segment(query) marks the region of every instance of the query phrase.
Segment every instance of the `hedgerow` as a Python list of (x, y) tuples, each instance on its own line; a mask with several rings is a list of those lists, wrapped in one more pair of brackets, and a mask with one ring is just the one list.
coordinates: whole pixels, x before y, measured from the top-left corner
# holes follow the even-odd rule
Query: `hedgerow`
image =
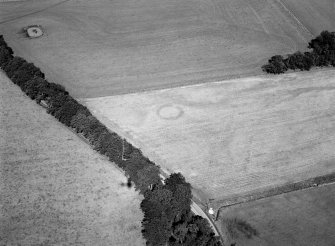
[(7, 64), (13, 57), (9, 50), (5, 47), (4, 46), (0, 46), (0, 68), (4, 69), (4, 68)]
[(147, 241), (147, 245), (204, 245), (221, 246), (220, 241), (215, 237), (207, 220), (199, 216), (194, 216), (190, 209), (192, 195), (190, 185), (181, 174), (173, 174), (166, 180), (166, 184), (162, 183), (160, 176), (160, 168), (143, 155), (141, 151), (113, 132), (109, 131), (102, 123), (93, 116), (87, 108), (71, 97), (64, 87), (58, 84), (48, 82), (40, 69), (33, 64), (18, 56), (13, 56), (13, 51), (5, 42), (2, 35), (0, 35), (0, 66), (11, 80), (20, 87), (23, 92), (38, 103), (44, 102), (47, 107), (47, 112), (61, 122), (86, 138), (96, 151), (108, 157), (108, 159), (116, 164), (125, 171), (126, 176), (134, 183), (137, 190), (145, 196), (141, 204), (144, 215), (142, 223), (144, 237)]
[(11, 78), (13, 75), (15, 71), (17, 71), (20, 66), (25, 62), (26, 62), (23, 58), (19, 57), (15, 56), (17, 57), (12, 57), (5, 65), (3, 69), (9, 78)]
[(298, 69), (302, 71), (304, 70), (309, 71), (313, 67), (318, 67), (335, 66), (335, 32), (322, 31), (320, 35), (310, 41), (307, 47), (313, 51), (301, 53), (300, 51), (290, 54), (285, 58), (280, 55), (276, 55), (272, 57), (268, 60), (268, 63), (262, 66), (263, 71), (269, 73), (276, 74), (285, 73), (288, 69), (294, 70)]
[(13, 58), (13, 50), (8, 46), (3, 37), (3, 35), (0, 35), (0, 68), (4, 70), (7, 65)]

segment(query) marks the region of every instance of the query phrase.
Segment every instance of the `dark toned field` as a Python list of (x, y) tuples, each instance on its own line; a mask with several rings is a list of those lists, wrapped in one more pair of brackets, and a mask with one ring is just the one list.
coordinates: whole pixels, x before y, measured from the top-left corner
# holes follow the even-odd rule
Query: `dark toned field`
[(226, 235), (232, 235), (227, 232), (227, 220), (237, 218), (248, 223), (260, 234), (249, 239), (242, 233), (233, 233), (234, 237), (229, 237), (227, 241), (231, 243), (236, 242), (236, 246), (329, 246), (333, 246), (335, 242), (335, 184), (298, 191), (243, 204), (221, 210), (218, 224)]
[[(250, 1), (234, 0), (123, 0), (111, 1), (107, 0), (93, 1), (76, 0), (64, 1), (37, 0), (24, 2), (8, 2), (0, 3), (0, 31), (18, 54), (35, 63), (45, 71), (49, 79), (62, 84), (76, 97), (93, 97), (140, 91), (149, 89), (170, 87), (201, 82), (209, 82), (226, 78), (244, 76), (261, 73), (260, 66), (272, 55), (280, 53), (290, 53), (305, 46), (310, 37), (282, 7), (276, 0), (254, 0)], [(37, 39), (28, 39), (19, 33), (23, 27), (33, 24), (42, 25), (46, 35)]]
[(321, 31), (326, 30), (331, 31), (335, 31), (335, 0), (316, 0), (318, 1), (312, 0), (281, 0), (282, 2), (293, 15), (299, 20), (301, 24), (305, 26), (314, 36), (318, 35)]

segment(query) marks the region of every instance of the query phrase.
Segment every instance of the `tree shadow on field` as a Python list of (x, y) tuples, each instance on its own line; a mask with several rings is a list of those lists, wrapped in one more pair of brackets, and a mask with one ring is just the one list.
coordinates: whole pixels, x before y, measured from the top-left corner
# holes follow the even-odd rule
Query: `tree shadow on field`
[(229, 244), (227, 245), (237, 245), (235, 240), (242, 239), (251, 239), (255, 237), (259, 236), (259, 232), (254, 228), (247, 222), (241, 219), (237, 218), (225, 218), (221, 220), (221, 227), (222, 229), (225, 233), (228, 238)]

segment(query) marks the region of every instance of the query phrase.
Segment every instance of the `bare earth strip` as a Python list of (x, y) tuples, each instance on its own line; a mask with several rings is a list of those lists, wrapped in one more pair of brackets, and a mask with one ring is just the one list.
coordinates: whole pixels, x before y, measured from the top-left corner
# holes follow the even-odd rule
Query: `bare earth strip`
[(60, 124), (41, 107), (27, 97), (0, 72), (0, 199), (0, 245), (130, 245), (146, 245), (141, 235), (141, 227), (142, 213), (139, 206), (141, 199), (137, 192), (120, 186), (120, 182), (126, 182), (124, 174), (93, 150), (72, 132)]
[(221, 199), (263, 190), (294, 181), (300, 181), (310, 178), (327, 174), (335, 171), (335, 70), (322, 70), (305, 73), (293, 73), (281, 76), (257, 77), (231, 80), (215, 83), (156, 91), (83, 100), (95, 115), (108, 126), (122, 134), (141, 147), (146, 154), (160, 165), (170, 171), (181, 171), (194, 187), (204, 192), (210, 198)]
[[(238, 0), (118, 0), (112, 1), (106, 0), (92, 1), (76, 0), (64, 1), (36, 0), (36, 1), (0, 3), (0, 31), (17, 54), (32, 61), (46, 73), (49, 80), (63, 84), (74, 97), (91, 97), (106, 96), (124, 93), (221, 80), (225, 78), (248, 76), (261, 73), (260, 67), (271, 55), (290, 53), (299, 49), (304, 49), (310, 36), (279, 6), (276, 0), (254, 0), (250, 1)], [(44, 35), (37, 39), (28, 39), (20, 32), (22, 28), (34, 24), (43, 26)]]
[[(333, 246), (335, 241), (335, 184), (332, 184), (324, 186), (303, 190), (264, 199), (235, 206), (221, 210), (219, 225), (222, 220), (237, 218), (246, 221), (259, 232), (259, 236), (249, 239), (240, 234), (237, 239), (230, 238), (230, 243), (234, 242), (240, 246), (307, 246)], [(224, 225), (221, 231), (227, 232)]]

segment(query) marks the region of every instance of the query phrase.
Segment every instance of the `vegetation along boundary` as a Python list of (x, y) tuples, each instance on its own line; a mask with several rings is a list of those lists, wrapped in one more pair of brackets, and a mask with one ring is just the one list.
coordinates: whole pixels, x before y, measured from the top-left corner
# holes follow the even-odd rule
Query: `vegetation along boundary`
[(240, 196), (223, 200), (217, 201), (218, 212), (216, 215), (216, 219), (218, 218), (220, 210), (221, 209), (235, 205), (248, 202), (257, 200), (269, 197), (300, 190), (331, 183), (335, 183), (335, 173), (331, 173), (329, 174), (323, 175), (297, 182), (289, 183), (279, 186), (261, 191), (255, 192), (244, 196)]
[(70, 96), (63, 86), (47, 81), (43, 72), (33, 64), (18, 56), (14, 56), (14, 52), (7, 44), (0, 34), (0, 67), (15, 84), (19, 86), (24, 93), (39, 104), (47, 109), (47, 113), (51, 114), (62, 123), (74, 131), (89, 142), (93, 149), (102, 154), (124, 171), (129, 180), (135, 184), (135, 189), (145, 196), (140, 205), (145, 217), (142, 221), (142, 234), (148, 245), (201, 245), (218, 246), (222, 245), (220, 238), (216, 237), (208, 221), (201, 216), (195, 215), (191, 212), (192, 195), (191, 186), (180, 173), (173, 173), (163, 183), (160, 176), (160, 168), (142, 154), (141, 150), (132, 145), (115, 133), (107, 129), (101, 122), (96, 119), (86, 107)]
[(289, 70), (294, 70), (298, 69), (302, 71), (304, 70), (309, 71), (313, 67), (335, 67), (335, 32), (322, 31), (319, 36), (309, 42), (308, 48), (312, 50), (307, 52), (301, 53), (303, 52), (298, 51), (292, 54), (288, 54), (285, 58), (281, 55), (276, 55), (271, 57), (268, 61), (268, 63), (262, 66), (262, 70), (268, 73), (277, 74), (284, 73)]

